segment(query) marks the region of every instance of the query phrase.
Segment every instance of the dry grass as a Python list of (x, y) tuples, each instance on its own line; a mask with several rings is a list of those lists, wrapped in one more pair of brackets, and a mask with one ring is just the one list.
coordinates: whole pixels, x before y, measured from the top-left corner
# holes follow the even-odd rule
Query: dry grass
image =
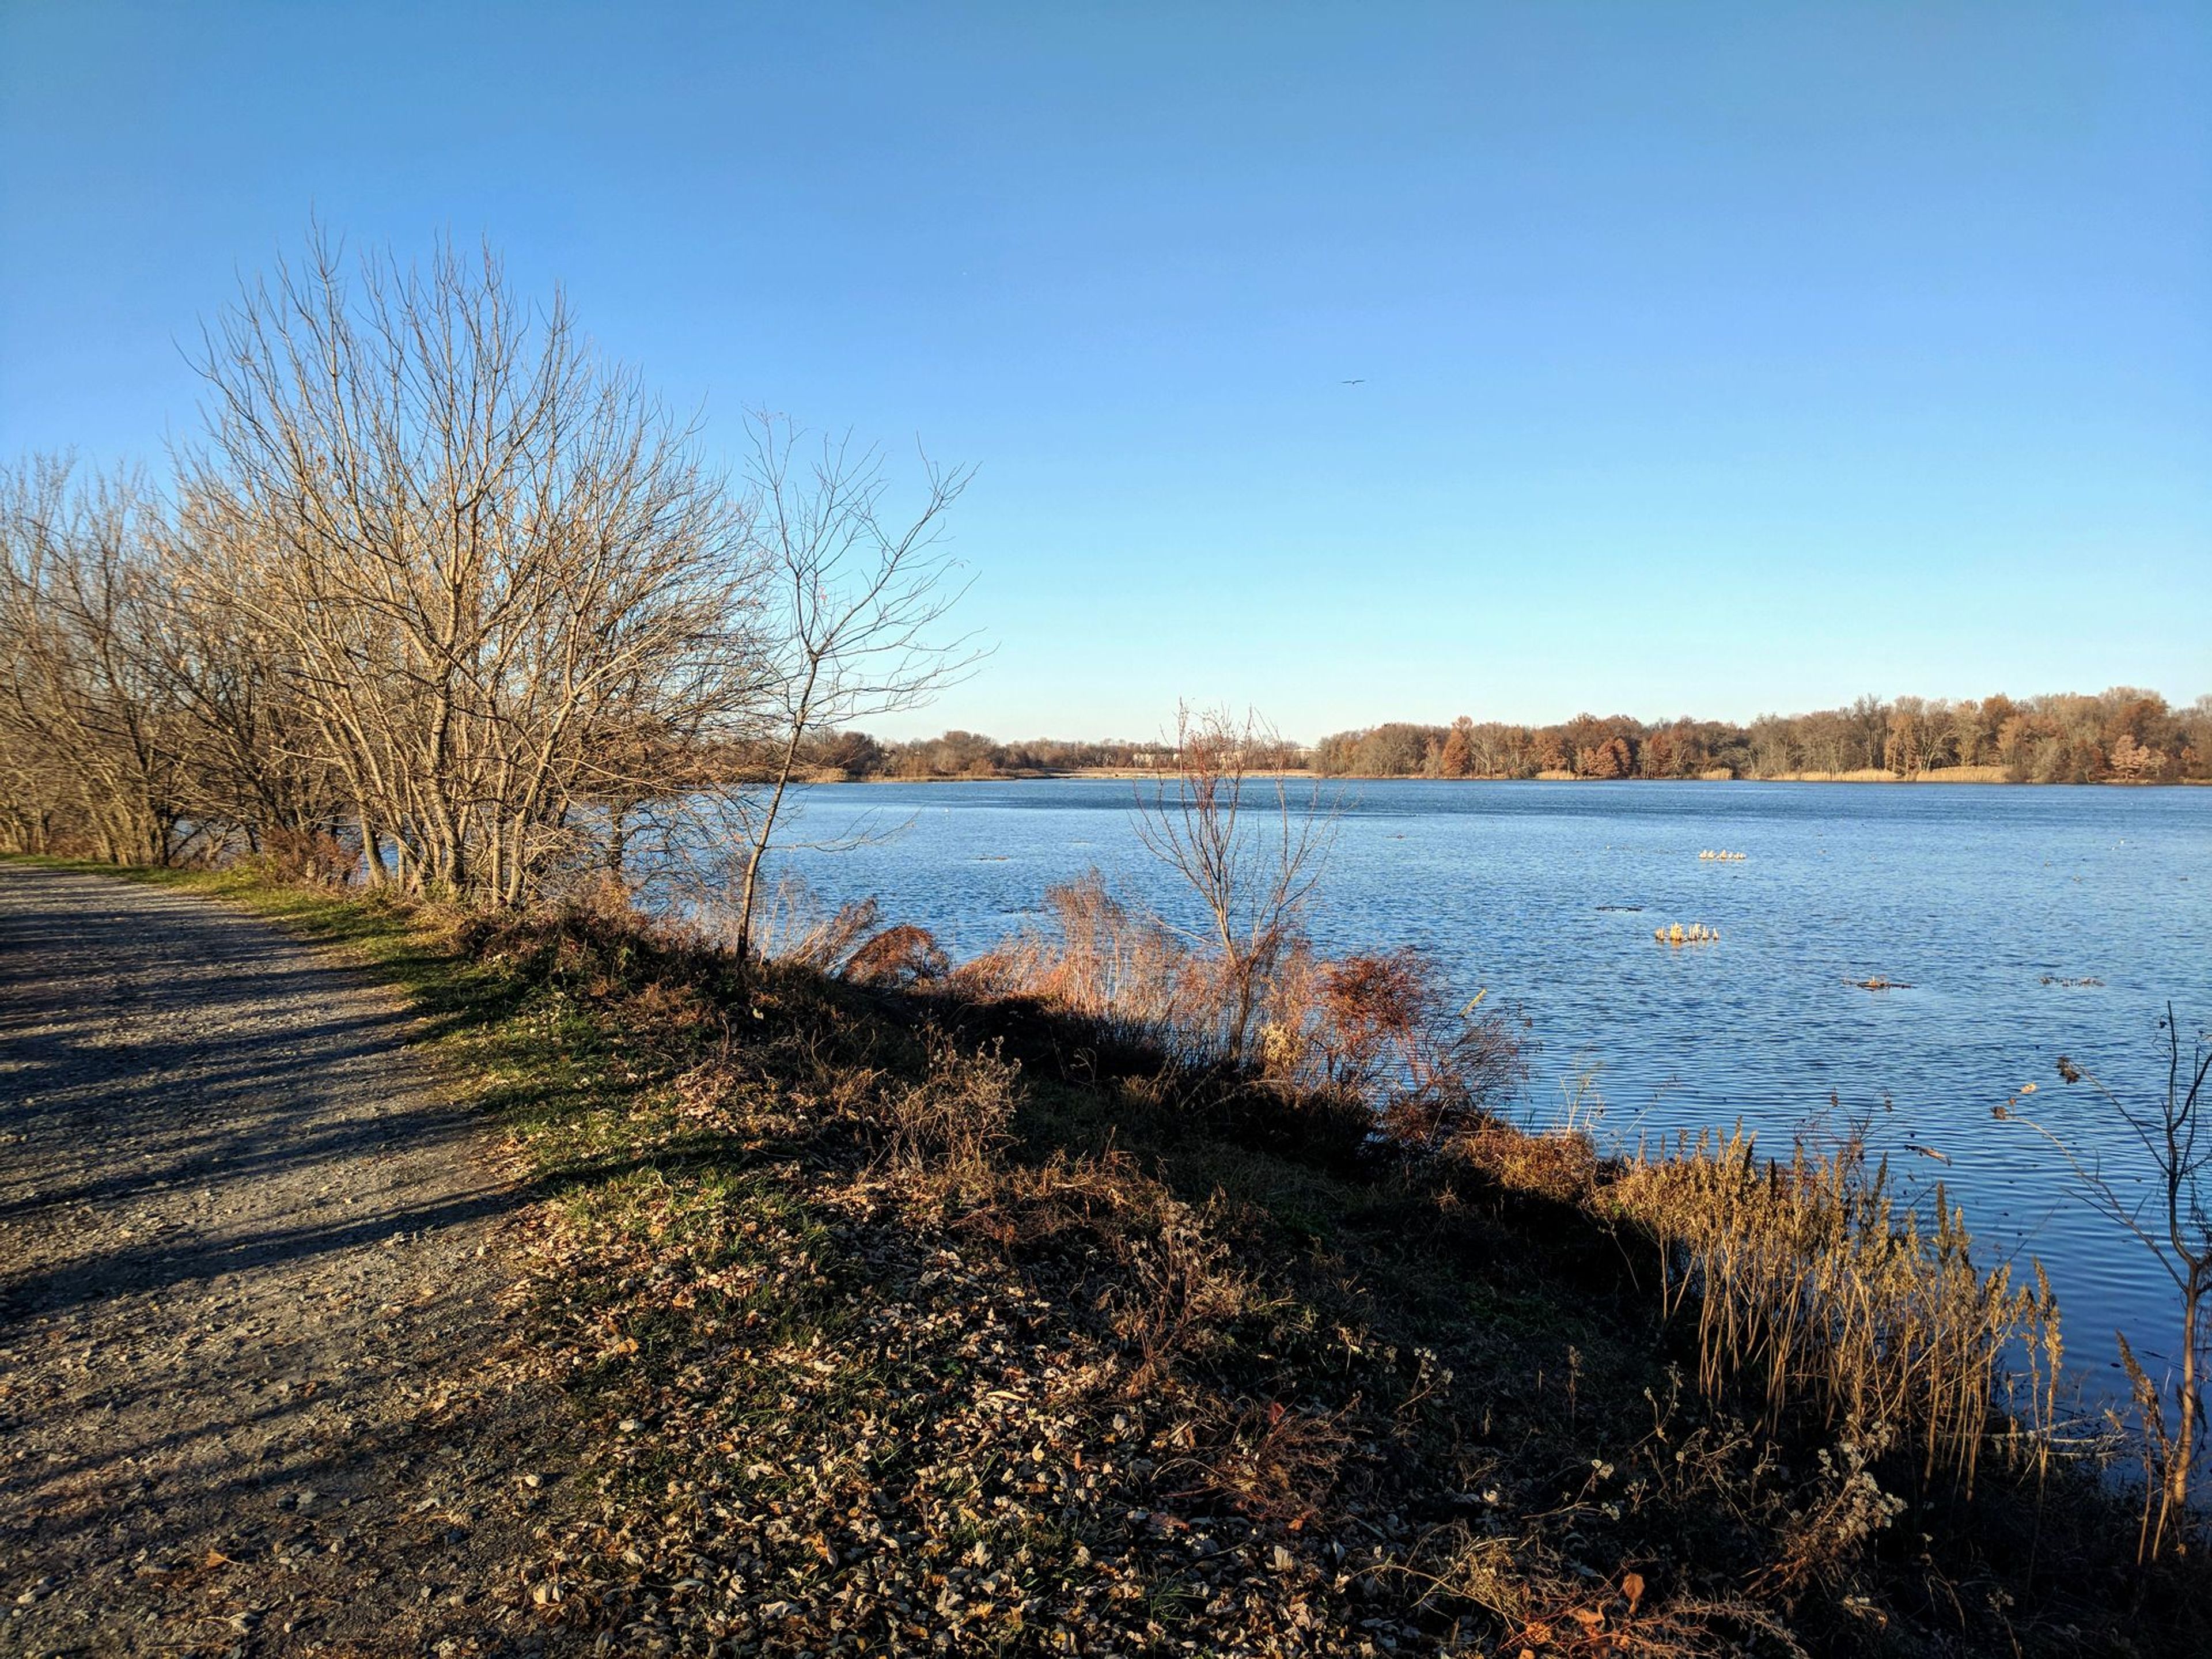
[(2016, 1456), (2042, 1457), (2050, 1429), (2051, 1381), (2032, 1371), (2020, 1395), (2027, 1421), (2007, 1416), (2008, 1365), (2057, 1353), (2057, 1307), (2039, 1273), (2035, 1288), (2014, 1285), (2008, 1268), (1978, 1269), (1963, 1216), (1937, 1188), (1929, 1219), (1897, 1203), (1884, 1164), (1869, 1163), (1863, 1141), (1851, 1136), (1824, 1152), (1797, 1146), (1788, 1163), (1763, 1159), (1741, 1132), (1689, 1141), (1667, 1158), (1638, 1158), (1603, 1188), (1602, 1202), (1647, 1231), (1658, 1247), (1660, 1302), (1669, 1314), (1687, 1307), (1696, 1318), (1701, 1383), (1711, 1395), (1749, 1395), (1770, 1431), (1806, 1416), (1885, 1449), (1893, 1433), (1916, 1448), (1923, 1481), (1944, 1473), (1971, 1492), (1984, 1447), (1996, 1437)]
[(918, 1081), (890, 1088), (879, 1096), (890, 1156), (905, 1170), (936, 1172), (956, 1194), (979, 1194), (1008, 1142), (1019, 1091), (1018, 1066), (1006, 1062), (997, 1051), (970, 1052), (939, 1035), (930, 1041), (924, 1075)]
[(1190, 1067), (1231, 1066), (1287, 1099), (1321, 1097), (1365, 1109), (1383, 1133), (1423, 1153), (1485, 1130), (1526, 1080), (1528, 1048), (1519, 1021), (1453, 994), (1435, 958), (1413, 948), (1322, 960), (1296, 934), (1271, 953), (1252, 996), (1258, 1029), (1248, 1054), (1229, 1030), (1248, 988), (1221, 954), (1193, 948), (1157, 918), (1115, 898), (1096, 873), (1048, 891), (1048, 926), (1026, 931), (955, 972), (951, 982), (969, 997), (1021, 999), (1086, 1024), (1108, 1043), (1149, 1048)]
[(795, 878), (787, 878), (776, 886), (764, 915), (754, 923), (757, 947), (763, 957), (830, 975), (841, 972), (851, 957), (885, 927), (873, 898), (848, 902), (827, 911), (805, 883)]
[(1054, 886), (1044, 896), (1049, 920), (1044, 929), (1027, 929), (958, 969), (954, 982), (971, 995), (1027, 997), (1091, 1023), (1112, 1040), (1182, 1050), (1213, 1021), (1220, 995), (1183, 943), (1157, 919), (1134, 910), (1111, 895), (1096, 872), (1074, 882)]

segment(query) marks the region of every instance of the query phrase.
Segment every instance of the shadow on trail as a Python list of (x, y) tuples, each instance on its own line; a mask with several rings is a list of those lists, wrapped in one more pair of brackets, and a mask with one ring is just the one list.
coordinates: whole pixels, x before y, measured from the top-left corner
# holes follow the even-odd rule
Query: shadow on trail
[(447, 1617), (414, 1599), (417, 1583), (493, 1582), (520, 1545), (507, 1492), (518, 1466), (546, 1470), (550, 1402), (491, 1382), (502, 1334), (498, 1223), (538, 1195), (500, 1168), (484, 1115), (442, 1097), (418, 1048), (422, 1040), (487, 1016), (496, 988), (471, 988), (422, 1008), (315, 946), (347, 942), (341, 928), (309, 940), (204, 897), (0, 862), (0, 1564), (51, 1592), (15, 1613), (9, 1632), (58, 1651), (154, 1652), (212, 1619), (222, 1646), (237, 1646), (239, 1626), (209, 1597), (260, 1598), (335, 1648)]
[(370, 1215), (325, 1224), (260, 1229), (175, 1245), (156, 1243), (143, 1249), (112, 1250), (0, 1283), (0, 1318), (63, 1312), (78, 1304), (167, 1290), (185, 1283), (385, 1243), (398, 1234), (414, 1235), (465, 1224), (511, 1212), (528, 1197), (509, 1188), (488, 1188), (474, 1195), (418, 1209), (380, 1210)]

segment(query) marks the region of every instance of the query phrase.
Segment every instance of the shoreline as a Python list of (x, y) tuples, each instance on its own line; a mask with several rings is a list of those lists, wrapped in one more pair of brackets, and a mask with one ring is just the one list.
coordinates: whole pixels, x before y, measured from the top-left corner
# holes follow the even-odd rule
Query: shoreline
[[(1805, 783), (1890, 786), (1961, 786), (2059, 789), (2100, 788), (2200, 788), (2212, 786), (2212, 780), (2191, 778), (2157, 781), (2097, 780), (2084, 783), (2039, 782), (2003, 777), (2001, 768), (1953, 768), (1908, 776), (1869, 770), (1846, 772), (1797, 772), (1760, 777), (1590, 778), (1550, 771), (1532, 777), (1499, 775), (1448, 777), (1407, 774), (1320, 773), (1306, 769), (1251, 773), (1252, 777), (1317, 782), (1418, 782), (1453, 784), (1604, 783), (1625, 786), (1694, 783), (1731, 784)], [(940, 773), (910, 775), (836, 774), (807, 777), (805, 782), (854, 784), (1000, 783), (1084, 780), (1139, 781), (1172, 779), (1173, 770), (1105, 768), (1082, 768), (1050, 771), (1012, 771), (995, 773)]]

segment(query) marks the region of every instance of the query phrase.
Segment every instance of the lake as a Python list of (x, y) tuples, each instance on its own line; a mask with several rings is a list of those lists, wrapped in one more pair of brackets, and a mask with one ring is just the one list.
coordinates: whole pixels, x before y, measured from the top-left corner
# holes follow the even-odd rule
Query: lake
[[(1628, 1139), (1741, 1121), (1777, 1154), (1817, 1120), (1863, 1113), (1897, 1175), (1923, 1192), (1942, 1179), (1990, 1259), (2040, 1256), (2060, 1294), (2071, 1354), (2093, 1374), (2112, 1363), (2116, 1325), (2148, 1360), (2170, 1352), (2171, 1290), (2152, 1259), (2087, 1208), (2049, 1143), (1990, 1111), (2030, 1082), (2035, 1117), (2109, 1174), (2138, 1176), (2148, 1166), (2108, 1102), (2056, 1074), (2063, 1054), (2130, 1099), (2148, 1103), (2164, 1091), (2163, 1011), (2170, 998), (2186, 1036), (2212, 1022), (2212, 790), (1923, 785), (1489, 783), (1397, 781), (1348, 785), (1311, 931), (1325, 951), (1415, 944), (1439, 956), (1463, 987), (1521, 1006), (1540, 1044), (1527, 1109), (1556, 1117), (1575, 1079), (1593, 1071), (1606, 1107), (1600, 1137)], [(1135, 842), (1127, 781), (1056, 781), (817, 787), (806, 791), (799, 834), (821, 842), (872, 829), (889, 839), (844, 850), (793, 850), (786, 862), (827, 900), (876, 896), (888, 917), (925, 924), (957, 955), (974, 952), (1037, 915), (1044, 889), (1096, 866), (1121, 890), (1176, 914), (1185, 902)], [(1677, 922), (1718, 928), (1717, 944), (1673, 950), (1653, 940), (1653, 928)], [(1701, 850), (1743, 853), (1742, 860), (1700, 860)]]

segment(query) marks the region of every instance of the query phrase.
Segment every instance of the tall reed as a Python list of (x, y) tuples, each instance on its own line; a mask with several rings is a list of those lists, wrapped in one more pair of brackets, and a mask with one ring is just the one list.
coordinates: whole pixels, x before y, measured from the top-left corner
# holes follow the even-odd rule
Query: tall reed
[[(1938, 1186), (1927, 1216), (1893, 1193), (1886, 1161), (1872, 1161), (1855, 1134), (1825, 1152), (1798, 1145), (1787, 1163), (1759, 1158), (1752, 1137), (1741, 1131), (1683, 1139), (1667, 1157), (1635, 1157), (1606, 1189), (1612, 1206), (1647, 1230), (1659, 1244), (1662, 1304), (1669, 1315), (1695, 1302), (1701, 1386), (1710, 1395), (1751, 1395), (1769, 1429), (1808, 1412), (1831, 1425), (1888, 1425), (1917, 1449), (1923, 1482), (1946, 1473), (1971, 1493), (1984, 1445), (1994, 1434), (2016, 1458), (2041, 1467), (2051, 1426), (2059, 1348), (2057, 1301), (2039, 1271), (2033, 1288), (2014, 1285), (2008, 1267), (1977, 1268), (1963, 1216)], [(2011, 1369), (2024, 1359), (2028, 1371), (2016, 1382)]]

